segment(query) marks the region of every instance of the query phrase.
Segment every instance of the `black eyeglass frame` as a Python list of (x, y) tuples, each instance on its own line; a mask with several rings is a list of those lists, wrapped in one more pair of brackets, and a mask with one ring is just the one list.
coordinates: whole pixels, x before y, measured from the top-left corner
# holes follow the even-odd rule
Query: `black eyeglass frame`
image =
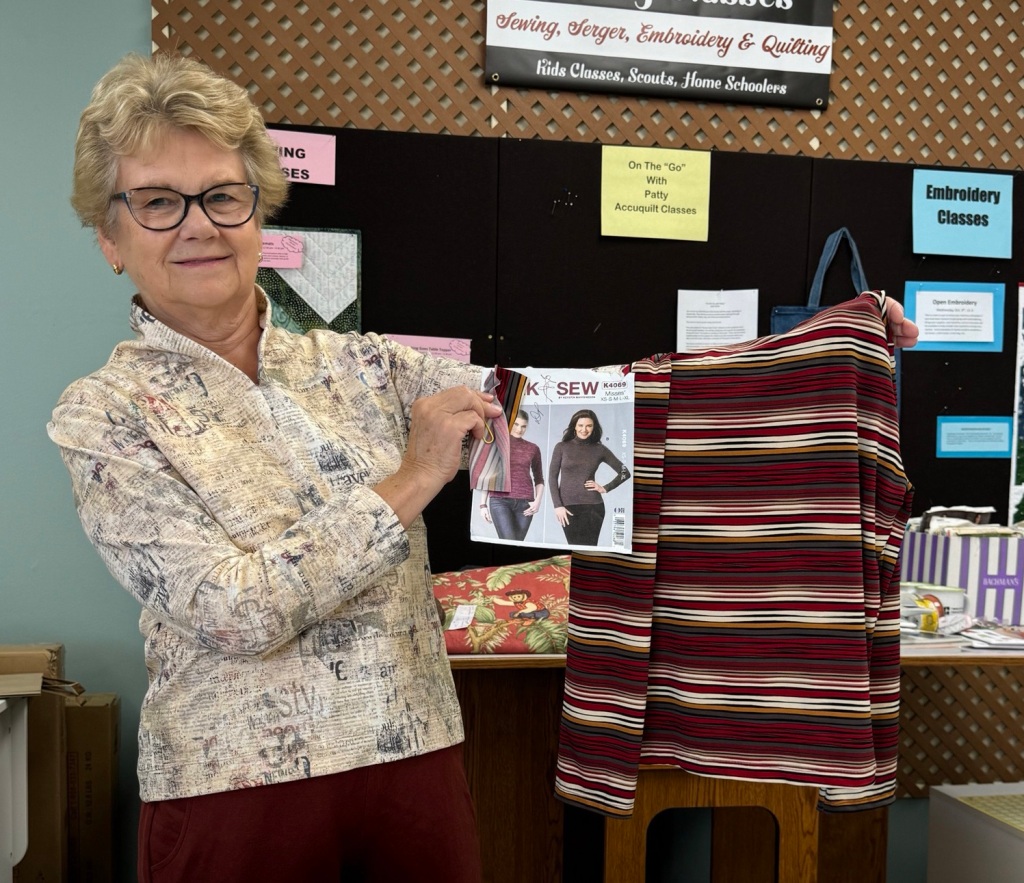
[[(119, 200), (123, 201), (134, 221), (145, 229), (155, 232), (163, 232), (175, 229), (181, 225), (185, 220), (193, 202), (197, 203), (204, 214), (216, 227), (232, 228), (242, 226), (252, 219), (256, 211), (260, 190), (259, 186), (243, 182), (225, 182), (213, 186), (197, 194), (191, 195), (185, 194), (168, 187), (149, 187), (135, 188), (111, 195), (111, 201)], [(142, 222), (135, 214), (131, 205), (130, 198), (133, 193), (143, 190), (162, 190), (176, 194), (184, 199), (184, 205), (181, 217), (176, 223), (168, 227), (154, 228)], [(253, 202), (251, 210), (244, 220), (232, 223), (224, 223), (212, 217), (204, 203), (203, 198), (211, 192), (227, 186), (243, 186), (249, 188), (253, 194)]]

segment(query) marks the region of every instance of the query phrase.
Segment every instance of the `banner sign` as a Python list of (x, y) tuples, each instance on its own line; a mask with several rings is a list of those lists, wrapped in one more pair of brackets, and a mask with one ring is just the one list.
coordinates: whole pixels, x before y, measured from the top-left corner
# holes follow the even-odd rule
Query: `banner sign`
[(631, 93), (689, 100), (702, 100), (824, 109), (828, 102), (832, 52), (833, 0), (593, 0), (585, 4), (567, 0), (486, 0), (486, 78), (492, 84), (560, 90)]

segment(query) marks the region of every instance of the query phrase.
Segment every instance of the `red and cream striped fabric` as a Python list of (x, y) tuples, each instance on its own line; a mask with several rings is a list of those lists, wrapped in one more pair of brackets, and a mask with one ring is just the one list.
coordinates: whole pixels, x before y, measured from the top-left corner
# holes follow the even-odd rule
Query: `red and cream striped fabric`
[(632, 364), (636, 382), (636, 453), (633, 554), (575, 553), (571, 565), (569, 637), (556, 792), (563, 799), (612, 815), (631, 814), (639, 763), (668, 764), (702, 775), (816, 785), (825, 809), (862, 808), (890, 800), (894, 792), (898, 744), (899, 652), (899, 553), (912, 493), (901, 463), (892, 354), (885, 333), (886, 296), (870, 292), (821, 313), (789, 332), (705, 353), (656, 357)]

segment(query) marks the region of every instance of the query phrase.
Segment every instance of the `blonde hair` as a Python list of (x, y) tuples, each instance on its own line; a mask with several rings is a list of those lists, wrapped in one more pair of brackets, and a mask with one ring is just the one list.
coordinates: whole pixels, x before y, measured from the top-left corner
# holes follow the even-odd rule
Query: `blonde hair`
[(255, 219), (261, 224), (286, 202), (288, 183), (280, 165), (276, 146), (267, 133), (262, 116), (243, 88), (190, 58), (158, 54), (149, 58), (130, 53), (101, 78), (92, 91), (91, 99), (81, 116), (76, 140), (71, 202), (83, 225), (110, 231), (117, 220), (112, 200), (120, 156), (131, 156), (151, 148), (168, 130), (181, 129), (199, 133), (221, 148), (239, 151), (249, 182), (260, 187)]

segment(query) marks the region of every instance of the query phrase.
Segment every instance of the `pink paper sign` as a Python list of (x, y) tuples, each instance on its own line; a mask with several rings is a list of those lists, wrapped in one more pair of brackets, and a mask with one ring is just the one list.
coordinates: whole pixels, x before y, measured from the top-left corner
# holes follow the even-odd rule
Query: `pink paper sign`
[(289, 180), (296, 183), (335, 185), (335, 148), (336, 136), (330, 135), (273, 129), (268, 127), (268, 133), (278, 146), (278, 153), (282, 168)]
[(275, 234), (263, 233), (262, 238), (262, 258), (259, 266), (270, 268), (299, 269), (303, 266), (304, 243), (302, 237), (291, 234)]
[(427, 355), (447, 358), (466, 363), (470, 363), (470, 349), (471, 343), (469, 339), (413, 335), (396, 334), (388, 333), (388, 337), (396, 342), (401, 343)]

